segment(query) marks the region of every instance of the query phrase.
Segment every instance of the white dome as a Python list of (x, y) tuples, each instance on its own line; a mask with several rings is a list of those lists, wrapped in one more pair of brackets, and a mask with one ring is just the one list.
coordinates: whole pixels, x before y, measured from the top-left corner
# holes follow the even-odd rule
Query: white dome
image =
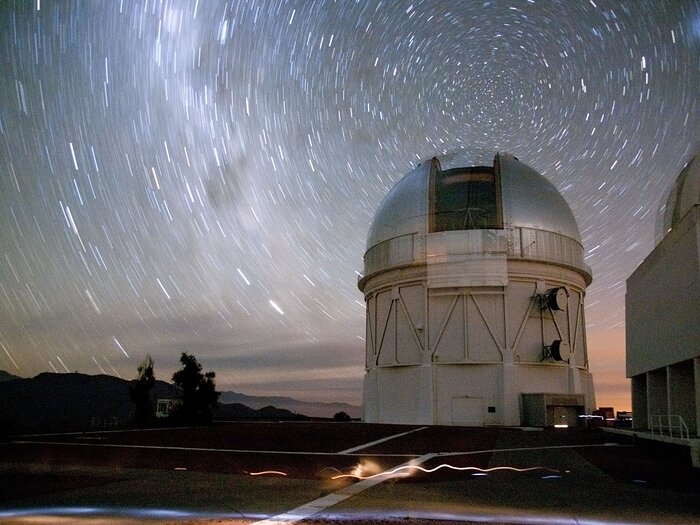
[[(493, 166), (477, 166), (441, 170), (440, 162), (435, 158), (421, 164), (401, 179), (391, 190), (380, 204), (369, 231), (365, 259), (365, 275), (394, 266), (423, 262), (419, 239), (435, 232), (476, 230), (502, 237), (509, 257), (544, 260), (572, 267), (583, 272), (590, 282), (590, 270), (583, 261), (583, 249), (577, 224), (569, 206), (553, 184), (536, 171), (509, 154), (495, 154)], [(493, 252), (493, 247), (485, 247), (489, 252)]]
[(683, 168), (668, 192), (667, 197), (663, 202), (659, 210), (656, 229), (656, 239), (657, 243), (661, 241), (666, 234), (680, 223), (683, 218), (692, 208), (700, 203), (700, 152)]

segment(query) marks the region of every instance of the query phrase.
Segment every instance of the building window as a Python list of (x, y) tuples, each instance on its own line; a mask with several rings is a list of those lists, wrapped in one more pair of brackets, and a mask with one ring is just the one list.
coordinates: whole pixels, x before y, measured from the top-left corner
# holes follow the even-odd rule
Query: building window
[(431, 232), (482, 229), (503, 229), (502, 208), (500, 190), (500, 182), (496, 172), (493, 167), (474, 167), (472, 168), (460, 168), (437, 172), (433, 179), (433, 185), (431, 193)]

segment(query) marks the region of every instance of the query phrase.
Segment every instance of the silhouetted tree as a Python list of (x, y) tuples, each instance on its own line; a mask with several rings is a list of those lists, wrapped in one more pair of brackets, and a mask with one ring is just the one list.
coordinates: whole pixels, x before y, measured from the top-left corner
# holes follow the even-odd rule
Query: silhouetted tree
[(183, 352), (180, 358), (183, 368), (173, 374), (172, 381), (182, 389), (182, 405), (175, 410), (174, 416), (186, 423), (193, 424), (210, 423), (213, 416), (213, 410), (217, 407), (220, 394), (216, 389), (214, 380), (216, 372), (210, 371), (202, 374), (202, 367), (194, 355)]
[(333, 419), (336, 421), (350, 421), (351, 419), (350, 415), (343, 411), (337, 412), (339, 413), (334, 414)]
[(155, 383), (154, 367), (154, 363), (150, 355), (147, 354), (146, 358), (139, 366), (137, 379), (131, 381), (129, 385), (129, 391), (132, 402), (136, 405), (135, 418), (137, 424), (142, 425), (148, 422), (153, 417), (153, 410), (150, 402), (149, 393)]

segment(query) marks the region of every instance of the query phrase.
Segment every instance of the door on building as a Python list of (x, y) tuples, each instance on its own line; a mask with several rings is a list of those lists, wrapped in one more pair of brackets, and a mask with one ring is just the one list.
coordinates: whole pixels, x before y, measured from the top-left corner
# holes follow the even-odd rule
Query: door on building
[(576, 426), (578, 422), (576, 406), (566, 406), (554, 405), (552, 406), (547, 406), (547, 424), (550, 426), (566, 426), (571, 427)]

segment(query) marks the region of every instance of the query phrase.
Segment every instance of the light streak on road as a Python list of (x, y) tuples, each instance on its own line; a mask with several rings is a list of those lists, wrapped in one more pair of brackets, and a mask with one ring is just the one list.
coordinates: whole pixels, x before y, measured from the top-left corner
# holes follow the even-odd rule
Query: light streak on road
[(507, 466), (501, 466), (484, 469), (477, 467), (459, 467), (444, 463), (432, 468), (427, 468), (417, 465), (404, 465), (381, 473), (365, 476), (355, 471), (349, 474), (343, 474), (332, 477), (331, 479), (354, 478), (361, 480), (371, 479), (380, 476), (385, 476), (388, 474), (400, 474), (405, 476), (409, 476), (413, 474), (415, 470), (419, 470), (425, 473), (433, 473), (441, 469), (445, 468), (457, 471), (472, 471), (482, 473), (488, 473), (496, 471), (505, 471), (526, 472), (540, 470), (556, 473), (560, 471), (546, 467), (540, 466), (524, 468), (519, 468)]
[(288, 474), (284, 472), (280, 471), (272, 470), (267, 470), (269, 471), (251, 472), (250, 471), (249, 475), (254, 476), (271, 475), (288, 476)]

